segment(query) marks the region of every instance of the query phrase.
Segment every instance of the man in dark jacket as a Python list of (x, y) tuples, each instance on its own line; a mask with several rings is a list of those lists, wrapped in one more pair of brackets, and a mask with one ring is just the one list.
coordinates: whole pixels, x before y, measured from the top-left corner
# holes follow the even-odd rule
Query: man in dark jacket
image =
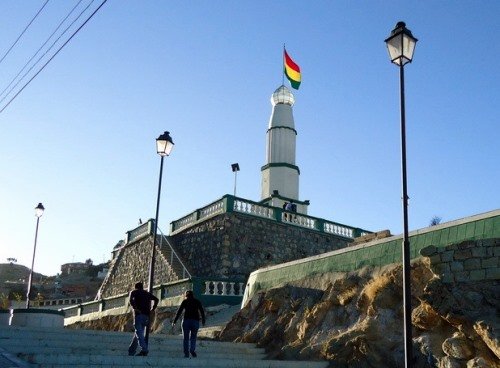
[(200, 314), (203, 327), (205, 324), (205, 315), (204, 310), (200, 301), (194, 298), (193, 291), (189, 290), (185, 292), (185, 298), (182, 302), (172, 323), (172, 327), (175, 325), (183, 310), (184, 310), (184, 316), (182, 322), (182, 328), (184, 337), (183, 344), (185, 358), (189, 358), (189, 353), (195, 359), (197, 355), (195, 351), (196, 345), (196, 339), (200, 321)]
[[(134, 327), (135, 331), (134, 336), (128, 350), (129, 355), (134, 355), (138, 345), (141, 347), (141, 351), (136, 355), (141, 356), (146, 356), (148, 353), (148, 345), (145, 339), (145, 332), (146, 328), (149, 324), (150, 318), (150, 312), (155, 310), (160, 300), (147, 291), (144, 290), (142, 282), (135, 283), (135, 290), (131, 291), (129, 297), (129, 303), (133, 309), (134, 321)], [(151, 302), (153, 302), (153, 306), (151, 306)]]

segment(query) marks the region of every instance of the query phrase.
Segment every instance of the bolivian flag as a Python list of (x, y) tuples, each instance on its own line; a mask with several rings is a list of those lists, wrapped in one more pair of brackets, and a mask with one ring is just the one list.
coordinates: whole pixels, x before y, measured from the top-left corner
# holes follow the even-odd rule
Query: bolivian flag
[(289, 56), (285, 49), (284, 50), (284, 72), (292, 87), (293, 88), (298, 90), (301, 82), (301, 75), (300, 68)]

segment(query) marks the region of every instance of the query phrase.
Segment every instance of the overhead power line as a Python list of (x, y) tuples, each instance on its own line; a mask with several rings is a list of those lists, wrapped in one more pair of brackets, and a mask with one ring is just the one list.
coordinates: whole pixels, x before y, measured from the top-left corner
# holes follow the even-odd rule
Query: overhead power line
[[(61, 38), (76, 22), (86, 12), (90, 6), (95, 0), (91, 0), (90, 2), (78, 15), (66, 28), (52, 44), (38, 59), (10, 89), (5, 95), (5, 96), (0, 99), (0, 105), (5, 100), (6, 100), (11, 93), (22, 81), (41, 61), (52, 49)], [(9, 86), (13, 83), (14, 79), (0, 94), (2, 96)], [(33, 59), (30, 59), (29, 63)], [(16, 79), (17, 77), (20, 73), (17, 74)], [(53, 36), (51, 35), (49, 39)], [(72, 12), (75, 9), (73, 8)]]
[(27, 30), (33, 22), (38, 16), (44, 8), (49, 1), (50, 0), (46, 0), (45, 2), (35, 15), (27, 25), (21, 33), (0, 60), (0, 65), (6, 57), (14, 47)]
[[(84, 0), (79, 0), (77, 4), (73, 7), (48, 38), (25, 64), (16, 75), (10, 82), (0, 93), (0, 98), (4, 94), (6, 90), (10, 87), (31, 62), (45, 46), (59, 29), (63, 24), (80, 4)], [(67, 27), (56, 41), (57, 42), (61, 36), (65, 34), (69, 27)], [(14, 87), (15, 88), (26, 75), (26, 73), (18, 82)], [(30, 70), (41, 60), (38, 59)], [(82, 13), (75, 19), (71, 25), (80, 17)], [(54, 45), (54, 44), (46, 51), (48, 52)], [(6, 97), (6, 95), (0, 102), (1, 103)], [(7, 95), (10, 93), (11, 89)]]
[(71, 40), (88, 22), (101, 8), (108, 0), (103, 0), (102, 2), (90, 15), (73, 33), (60, 47), (50, 58), (30, 79), (29, 81), (25, 83), (21, 89), (5, 104), (0, 111), (1, 114), (12, 102), (40, 73), (54, 58)]

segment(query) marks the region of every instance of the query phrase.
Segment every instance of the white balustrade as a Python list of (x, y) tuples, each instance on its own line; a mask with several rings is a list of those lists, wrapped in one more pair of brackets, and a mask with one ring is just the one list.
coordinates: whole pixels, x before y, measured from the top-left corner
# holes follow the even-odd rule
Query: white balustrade
[(296, 213), (288, 212), (283, 212), (282, 215), (282, 222), (292, 224), (311, 229), (315, 229), (316, 227), (316, 219), (311, 218), (307, 216), (300, 215)]
[(325, 222), (324, 227), (324, 232), (329, 233), (346, 237), (352, 238), (354, 237), (353, 230), (352, 228), (347, 227), (333, 223)]
[(268, 218), (274, 218), (274, 211), (271, 207), (263, 206), (257, 204), (244, 201), (239, 199), (234, 199), (234, 205), (233, 210), (237, 212), (249, 214), (261, 217)]
[(143, 237), (147, 235), (149, 235), (149, 225), (150, 224), (146, 223), (128, 232), (127, 241), (127, 243), (129, 243)]
[[(224, 212), (224, 201), (220, 200), (206, 207), (192, 213), (180, 219), (173, 222), (173, 231), (175, 231), (188, 226), (195, 223), (199, 220)], [(197, 217), (197, 212), (199, 212), (199, 217)]]
[(204, 208), (200, 209), (200, 214), (199, 219), (203, 219), (211, 216), (217, 214), (222, 213), (224, 210), (224, 203), (221, 199), (220, 201), (214, 203)]
[(239, 283), (224, 281), (205, 281), (205, 290), (203, 295), (222, 296), (242, 296), (244, 289), (244, 283)]
[(173, 229), (174, 231), (179, 229), (190, 225), (196, 222), (196, 213), (193, 213), (189, 215), (174, 222), (173, 225)]
[[(343, 225), (325, 221), (322, 230), (319, 225), (325, 220), (318, 219), (294, 212), (279, 211), (281, 214), (281, 222), (309, 229), (345, 237), (350, 238), (354, 238), (354, 229)], [(172, 227), (172, 232), (191, 225), (199, 221), (227, 211), (231, 213), (231, 209), (225, 209), (225, 199), (221, 199), (185, 217), (173, 222)], [(244, 200), (240, 198), (232, 197), (234, 199), (232, 211), (272, 220), (275, 220), (275, 208)], [(361, 232), (362, 236), (367, 232)]]
[(229, 287), (228, 288), (228, 295), (234, 296), (236, 291), (234, 285), (235, 287), (235, 283), (233, 282), (228, 283)]

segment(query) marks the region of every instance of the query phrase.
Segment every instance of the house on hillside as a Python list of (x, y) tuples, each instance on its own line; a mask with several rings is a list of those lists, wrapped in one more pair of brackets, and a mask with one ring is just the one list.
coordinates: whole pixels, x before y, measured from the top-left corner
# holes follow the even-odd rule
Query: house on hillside
[(79, 262), (75, 262), (73, 263), (68, 263), (61, 265), (61, 274), (64, 275), (68, 275), (74, 273), (80, 274), (84, 274), (88, 271), (89, 267), (93, 264)]

